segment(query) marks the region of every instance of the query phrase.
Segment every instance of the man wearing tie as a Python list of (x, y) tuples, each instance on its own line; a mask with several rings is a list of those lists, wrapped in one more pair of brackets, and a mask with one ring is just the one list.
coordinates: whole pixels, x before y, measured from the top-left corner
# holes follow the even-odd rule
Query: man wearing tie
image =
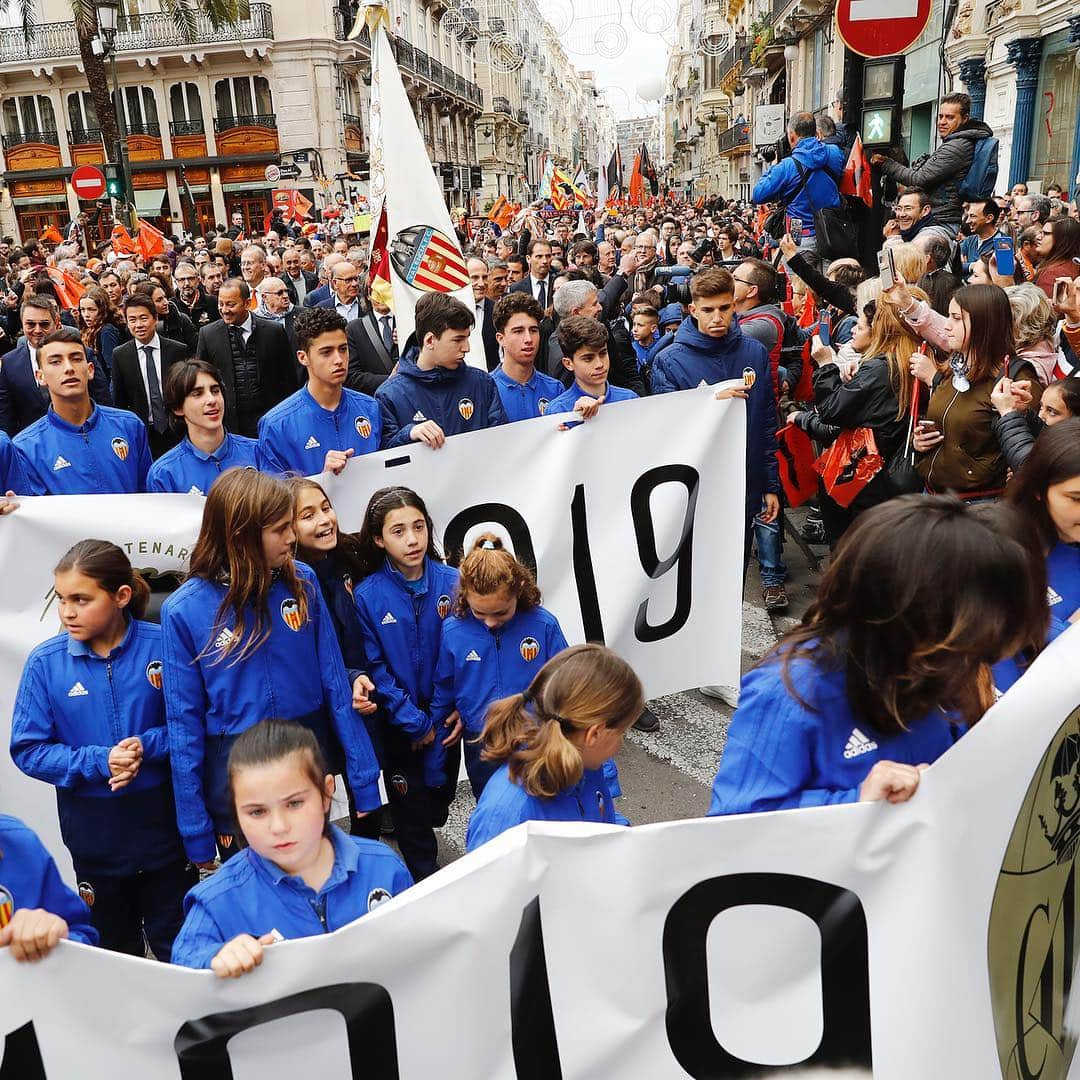
[(528, 260), (529, 272), (527, 276), (510, 287), (510, 291), (519, 292), (530, 292), (546, 313), (552, 304), (550, 271), (552, 256), (551, 244), (545, 239), (534, 239), (528, 245)]
[(330, 273), (331, 295), (324, 300), (317, 302), (313, 306), (335, 309), (347, 322), (360, 317), (363, 310), (359, 298), (360, 269), (349, 260), (343, 260), (334, 265)]
[(146, 426), (151, 455), (156, 458), (177, 444), (179, 438), (169, 422), (162, 391), (168, 369), (172, 364), (187, 358), (188, 350), (184, 344), (158, 335), (157, 311), (150, 291), (137, 290), (124, 304), (125, 321), (133, 340), (116, 347), (113, 356), (113, 396), (115, 405), (135, 413)]
[(380, 384), (387, 379), (397, 363), (399, 355), (395, 317), (389, 308), (373, 294), (369, 296), (370, 307), (359, 318), (348, 322), (346, 331), (349, 350), (349, 366), (346, 384), (349, 388), (373, 395)]

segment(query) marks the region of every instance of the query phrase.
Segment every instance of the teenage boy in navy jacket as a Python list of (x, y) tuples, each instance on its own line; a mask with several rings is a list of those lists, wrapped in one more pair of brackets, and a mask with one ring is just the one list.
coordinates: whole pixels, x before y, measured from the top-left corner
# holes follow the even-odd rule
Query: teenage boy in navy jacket
[(488, 373), (463, 363), (469, 347), (474, 314), (468, 307), (452, 297), (431, 292), (418, 300), (415, 311), (415, 336), (399, 361), (397, 371), (375, 391), (382, 415), (384, 446), (402, 446), (413, 440), (434, 448), (441, 448), (447, 436), (498, 426), (506, 422), (496, 384)]

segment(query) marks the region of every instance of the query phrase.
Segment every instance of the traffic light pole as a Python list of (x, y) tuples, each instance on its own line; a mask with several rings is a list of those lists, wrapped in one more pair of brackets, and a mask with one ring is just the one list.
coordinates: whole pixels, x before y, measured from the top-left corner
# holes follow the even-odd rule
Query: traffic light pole
[(107, 43), (109, 51), (112, 71), (113, 91), (113, 99), (119, 136), (117, 145), (114, 149), (115, 160), (120, 164), (123, 188), (122, 197), (119, 201), (120, 219), (123, 225), (130, 230), (135, 228), (132, 200), (133, 193), (123, 103), (119, 94), (115, 46), (112, 40)]

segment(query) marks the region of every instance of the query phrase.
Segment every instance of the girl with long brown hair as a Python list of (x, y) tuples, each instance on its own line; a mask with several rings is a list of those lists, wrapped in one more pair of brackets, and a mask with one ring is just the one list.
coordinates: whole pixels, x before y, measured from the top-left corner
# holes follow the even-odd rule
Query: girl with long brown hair
[(524, 691), (499, 700), (490, 705), (481, 738), (483, 760), (497, 767), (484, 789), (469, 823), (466, 845), (470, 851), (515, 825), (531, 820), (621, 823), (615, 812), (603, 767), (621, 747), (624, 736), (645, 707), (641, 682), (627, 663), (604, 646), (587, 644), (567, 648), (546, 663)]
[(368, 734), (356, 715), (334, 626), (312, 569), (294, 560), (294, 494), (284, 481), (249, 468), (227, 470), (210, 490), (186, 581), (162, 605), (165, 691), (178, 819), (189, 859), (205, 867), (214, 862), (215, 837), (223, 859), (236, 851), (224, 767), (235, 736), (268, 715), (297, 721), (313, 730), (333, 771), (346, 775), (359, 813), (378, 809), (377, 764)]
[(111, 361), (113, 350), (130, 336), (122, 325), (121, 320), (105, 291), (100, 286), (92, 285), (87, 287), (78, 304), (78, 328), (89, 359), (96, 366), (100, 364), (107, 381), (111, 384)]

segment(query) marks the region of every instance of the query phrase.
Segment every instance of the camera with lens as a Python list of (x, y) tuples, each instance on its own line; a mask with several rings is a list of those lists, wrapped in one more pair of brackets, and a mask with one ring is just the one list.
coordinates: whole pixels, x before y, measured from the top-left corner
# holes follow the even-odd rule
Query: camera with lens
[(662, 297), (661, 306), (677, 303), (687, 305), (691, 302), (690, 285), (690, 280), (694, 272), (692, 268), (680, 265), (655, 268), (653, 276), (654, 287), (659, 287), (662, 291)]

